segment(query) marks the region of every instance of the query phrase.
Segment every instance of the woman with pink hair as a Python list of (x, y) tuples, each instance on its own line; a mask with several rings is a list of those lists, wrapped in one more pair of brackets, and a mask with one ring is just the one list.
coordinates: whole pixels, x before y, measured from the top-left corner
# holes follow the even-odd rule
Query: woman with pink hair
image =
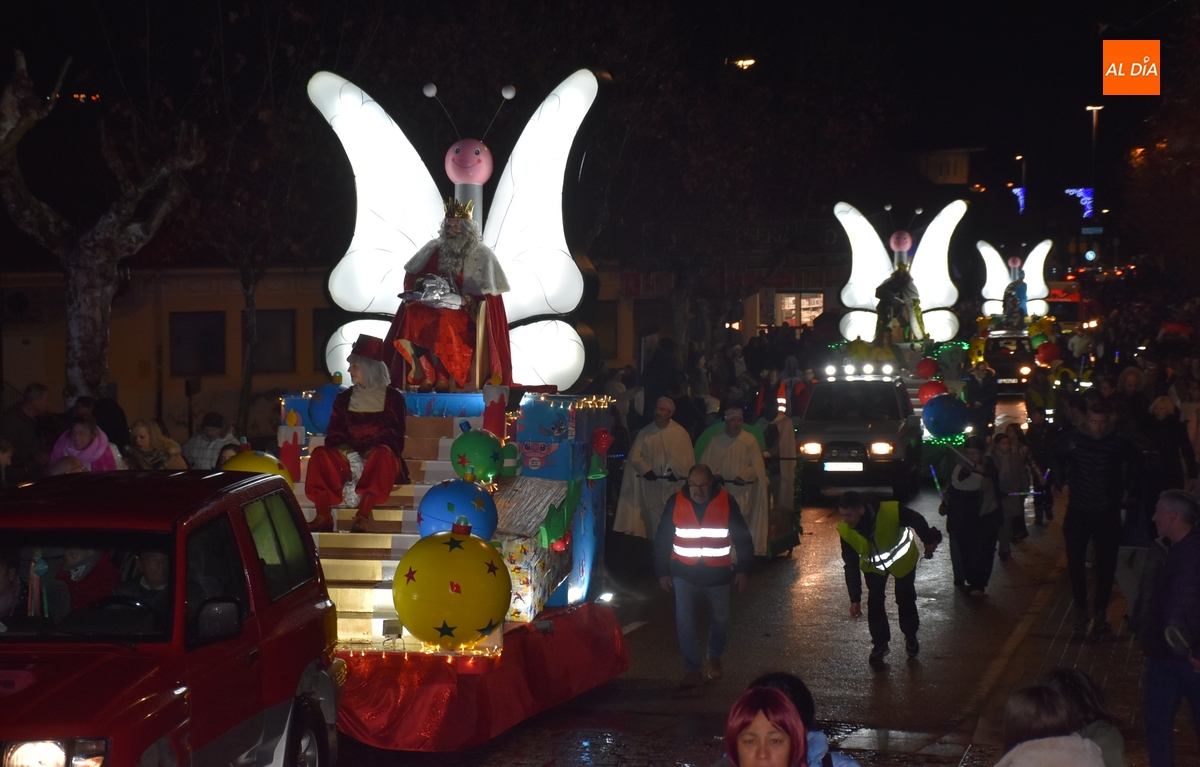
[(800, 714), (786, 695), (777, 689), (763, 687), (748, 689), (741, 695), (730, 710), (724, 735), (724, 745), (728, 758), (735, 767), (794, 767), (805, 764), (806, 750), (806, 733)]

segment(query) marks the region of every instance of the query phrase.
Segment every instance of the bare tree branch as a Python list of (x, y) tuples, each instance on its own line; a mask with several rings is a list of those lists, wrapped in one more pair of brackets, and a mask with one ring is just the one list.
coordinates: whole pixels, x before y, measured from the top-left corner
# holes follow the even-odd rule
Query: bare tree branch
[(26, 185), (14, 152), (0, 158), (0, 193), (10, 218), (18, 227), (61, 260), (67, 255), (78, 235), (76, 228), (52, 207), (36, 198)]
[(15, 71), (0, 100), (0, 158), (13, 151), (23, 135), (39, 121), (47, 116), (56, 104), (61, 86), (72, 60), (69, 56), (64, 63), (50, 95), (42, 99), (35, 95), (33, 83), (28, 75), (24, 55), (19, 49), (14, 52)]

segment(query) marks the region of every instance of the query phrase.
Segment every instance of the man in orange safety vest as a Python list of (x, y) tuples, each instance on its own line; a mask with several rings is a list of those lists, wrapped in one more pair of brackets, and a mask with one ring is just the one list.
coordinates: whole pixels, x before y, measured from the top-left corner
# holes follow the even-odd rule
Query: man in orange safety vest
[(696, 687), (702, 684), (700, 652), (696, 627), (696, 605), (702, 595), (709, 602), (711, 621), (707, 650), (709, 679), (720, 679), (723, 675), (722, 656), (725, 649), (729, 620), (729, 585), (736, 583), (740, 592), (745, 590), (754, 553), (753, 539), (736, 501), (723, 489), (715, 489), (714, 474), (707, 465), (697, 464), (689, 471), (686, 486), (668, 500), (655, 536), (655, 564), (662, 589), (675, 594), (677, 633), (685, 667), (682, 687)]

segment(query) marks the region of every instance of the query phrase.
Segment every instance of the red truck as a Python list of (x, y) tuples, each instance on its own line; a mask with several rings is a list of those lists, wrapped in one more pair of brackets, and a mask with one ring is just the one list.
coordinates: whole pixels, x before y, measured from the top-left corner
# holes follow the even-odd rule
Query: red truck
[(231, 472), (116, 472), (55, 476), (0, 493), (0, 583), (19, 595), (0, 612), (0, 762), (4, 767), (29, 765), (173, 767), (177, 765), (331, 765), (337, 760), (336, 710), (345, 663), (335, 658), (336, 619), (312, 541), (290, 488), (280, 477)]

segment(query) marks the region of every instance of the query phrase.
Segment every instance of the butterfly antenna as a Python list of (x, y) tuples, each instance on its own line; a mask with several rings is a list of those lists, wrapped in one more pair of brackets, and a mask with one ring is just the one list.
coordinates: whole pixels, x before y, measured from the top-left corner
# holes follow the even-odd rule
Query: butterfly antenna
[(919, 207), (915, 209), (914, 214), (907, 228), (905, 229), (911, 230), (913, 222), (923, 213), (923, 208)]
[(436, 85), (432, 83), (428, 83), (423, 87), (422, 92), (426, 97), (434, 99), (442, 108), (455, 132), (458, 139), (461, 140), (461, 137), (453, 120), (444, 104), (437, 97), (437, 90)]
[(485, 139), (500, 112), (503, 108), (505, 101), (511, 100), (516, 95), (515, 87), (511, 85), (507, 85), (502, 88), (501, 93), (503, 99), (498, 108), (487, 128), (480, 139), (481, 143)]

